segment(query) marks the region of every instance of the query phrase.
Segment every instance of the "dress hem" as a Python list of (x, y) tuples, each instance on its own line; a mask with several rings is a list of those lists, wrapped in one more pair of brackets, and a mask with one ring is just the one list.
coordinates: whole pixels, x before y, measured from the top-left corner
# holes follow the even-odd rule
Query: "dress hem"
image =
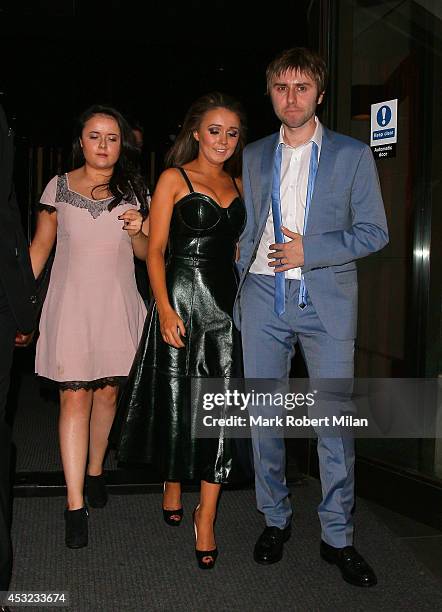
[(127, 381), (127, 376), (120, 376), (106, 377), (88, 381), (58, 381), (39, 375), (39, 379), (45, 384), (53, 385), (57, 386), (61, 390), (70, 390), (74, 391), (81, 390), (96, 390), (101, 389), (107, 386), (121, 386)]

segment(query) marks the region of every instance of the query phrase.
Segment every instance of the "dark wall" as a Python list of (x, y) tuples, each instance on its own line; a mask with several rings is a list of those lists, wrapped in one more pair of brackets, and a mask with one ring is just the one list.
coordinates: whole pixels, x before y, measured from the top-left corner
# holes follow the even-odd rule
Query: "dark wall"
[(74, 117), (92, 102), (112, 103), (125, 113), (138, 117), (144, 125), (153, 150), (163, 143), (169, 133), (174, 133), (190, 103), (201, 94), (217, 88), (239, 97), (245, 106), (249, 119), (249, 141), (273, 131), (276, 126), (265, 91), (265, 67), (275, 53), (290, 46), (307, 45), (315, 36), (317, 24), (309, 24), (317, 2), (304, 0), (282, 4), (277, 11), (260, 9), (257, 3), (223, 1), (151, 2), (147, 3), (78, 1), (62, 2), (4, 2), (0, 1), (1, 22), (0, 55), (3, 64), (0, 79), (0, 99), (16, 122), (16, 132), (33, 143), (62, 145), (70, 141)]

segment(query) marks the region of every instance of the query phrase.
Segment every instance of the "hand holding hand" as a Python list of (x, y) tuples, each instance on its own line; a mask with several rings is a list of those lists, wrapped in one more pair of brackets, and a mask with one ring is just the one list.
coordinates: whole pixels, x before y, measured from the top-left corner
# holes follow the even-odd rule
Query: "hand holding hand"
[(143, 221), (143, 217), (139, 211), (134, 209), (129, 209), (122, 214), (117, 218), (124, 221), (123, 229), (127, 231), (128, 235), (132, 238), (136, 236), (141, 232), (142, 228)]
[(186, 332), (184, 324), (182, 320), (174, 310), (170, 309), (166, 314), (159, 314), (161, 333), (164, 341), (175, 348), (182, 348), (185, 346), (181, 338), (185, 336)]
[(304, 256), (302, 239), (302, 235), (291, 231), (283, 226), (281, 227), (283, 234), (291, 239), (290, 241), (283, 243), (275, 243), (270, 245), (270, 250), (275, 252), (268, 253), (268, 258), (273, 260), (268, 265), (274, 268), (276, 272), (281, 272), (300, 267), (304, 265)]
[(32, 332), (28, 334), (22, 334), (21, 332), (17, 331), (15, 339), (15, 347), (20, 348), (18, 347), (23, 348), (28, 346), (31, 342), (33, 338), (34, 334), (34, 332)]

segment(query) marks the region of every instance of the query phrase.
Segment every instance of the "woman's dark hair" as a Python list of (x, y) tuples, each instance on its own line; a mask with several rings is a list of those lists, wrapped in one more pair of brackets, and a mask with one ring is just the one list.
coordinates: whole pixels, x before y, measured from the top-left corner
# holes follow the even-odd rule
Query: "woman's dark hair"
[(120, 112), (110, 106), (94, 105), (83, 112), (77, 121), (76, 134), (73, 143), (73, 167), (77, 168), (83, 165), (85, 161), (80, 141), (85, 124), (92, 117), (96, 115), (106, 115), (116, 120), (120, 130), (121, 148), (119, 157), (114, 167), (113, 173), (108, 183), (96, 186), (92, 191), (92, 195), (96, 188), (107, 187), (114, 197), (108, 207), (109, 211), (116, 207), (123, 200), (131, 200), (135, 195), (140, 203), (142, 212), (147, 215), (147, 188), (138, 168), (139, 162), (139, 152), (130, 126)]
[(234, 177), (238, 177), (241, 173), (242, 153), (246, 139), (246, 120), (244, 111), (241, 104), (236, 100), (228, 95), (214, 91), (199, 98), (192, 104), (187, 113), (184, 120), (183, 125), (173, 145), (166, 155), (165, 164), (165, 168), (181, 166), (195, 159), (198, 155), (198, 144), (193, 135), (194, 131), (199, 129), (203, 116), (209, 111), (219, 108), (224, 108), (236, 114), (240, 121), (239, 139), (234, 153), (225, 163), (224, 168), (227, 173)]

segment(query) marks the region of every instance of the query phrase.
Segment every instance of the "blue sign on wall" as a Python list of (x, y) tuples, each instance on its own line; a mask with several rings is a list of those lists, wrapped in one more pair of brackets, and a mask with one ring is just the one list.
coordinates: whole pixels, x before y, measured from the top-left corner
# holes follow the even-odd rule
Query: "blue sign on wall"
[(378, 125), (382, 127), (386, 127), (390, 122), (392, 117), (392, 112), (390, 107), (386, 105), (384, 105), (378, 110), (377, 115), (377, 121)]
[(397, 113), (398, 99), (392, 99), (387, 101), (378, 102), (371, 105), (371, 122), (370, 145), (376, 159), (380, 159), (388, 157), (395, 157), (396, 151), (397, 135), (398, 131), (397, 124)]

